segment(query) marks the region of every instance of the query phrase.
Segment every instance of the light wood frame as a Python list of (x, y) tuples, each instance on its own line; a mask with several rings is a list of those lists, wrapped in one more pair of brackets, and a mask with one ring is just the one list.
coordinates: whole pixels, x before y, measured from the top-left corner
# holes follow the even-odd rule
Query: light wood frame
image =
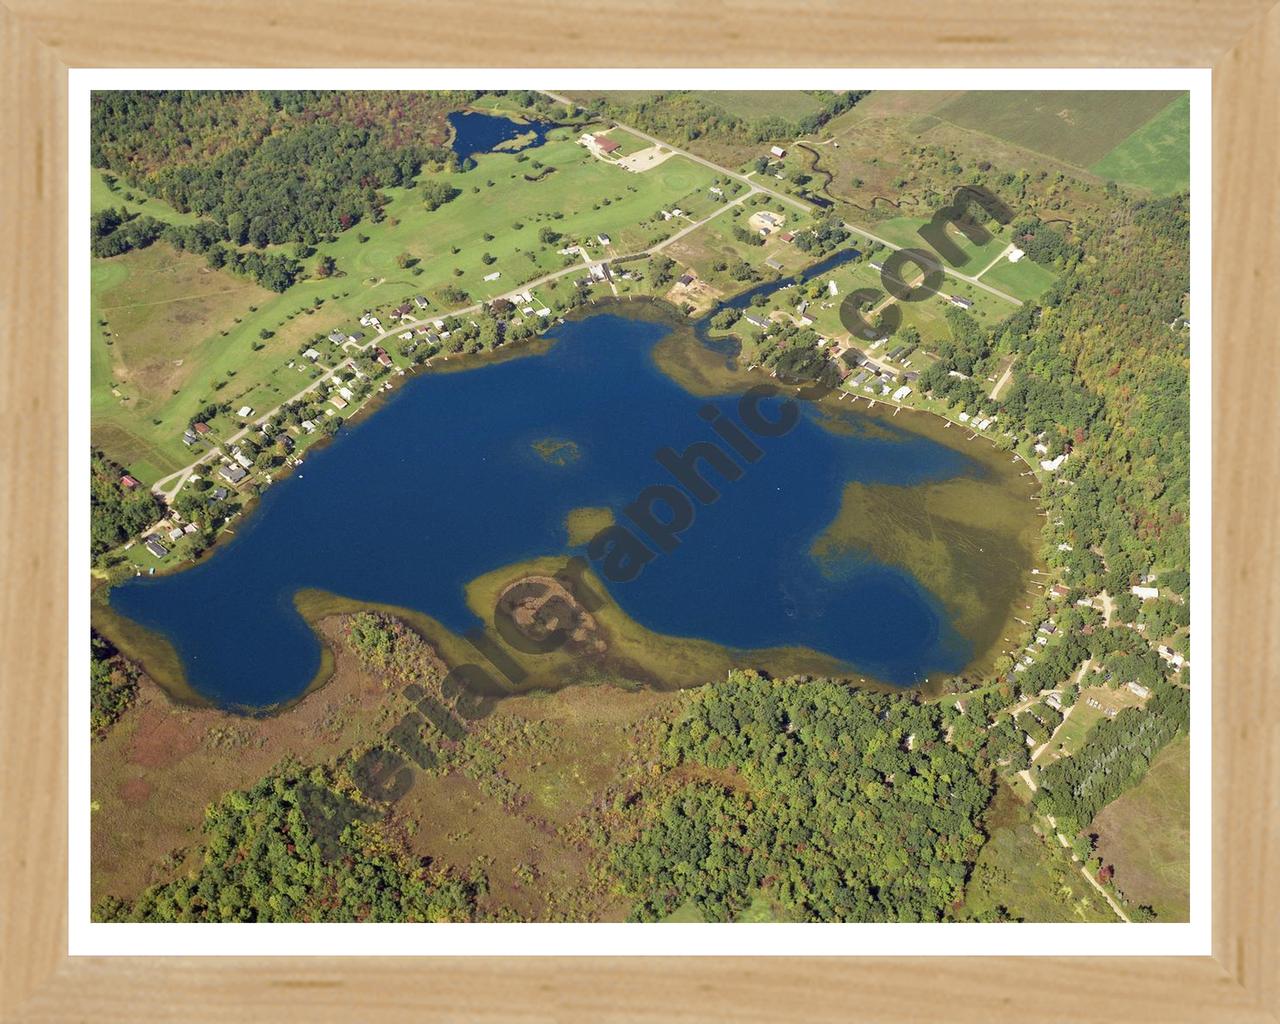
[[(1276, 502), (1279, 289), (1267, 272), (1280, 262), (1280, 69), (1280, 8), (1265, 0), (1034, 4), (816, 2), (701, 6), (664, 1), (619, 6), (567, 0), (538, 7), (479, 0), (463, 5), (226, 0), (206, 7), (164, 0), (118, 4), (77, 0), (0, 0), (0, 130), (5, 267), (0, 283), (0, 752), (0, 1009), (4, 1020), (400, 1019), (492, 1021), (922, 1020), (1275, 1021), (1280, 1019), (1279, 879), (1280, 793), (1276, 621), (1280, 598)], [(1006, 962), (966, 959), (367, 959), (71, 958), (67, 956), (67, 772), (66, 103), (68, 67), (117, 66), (739, 66), (756, 58), (777, 66), (1125, 66), (1214, 68), (1214, 822), (1213, 956), (1197, 958), (1033, 958)]]

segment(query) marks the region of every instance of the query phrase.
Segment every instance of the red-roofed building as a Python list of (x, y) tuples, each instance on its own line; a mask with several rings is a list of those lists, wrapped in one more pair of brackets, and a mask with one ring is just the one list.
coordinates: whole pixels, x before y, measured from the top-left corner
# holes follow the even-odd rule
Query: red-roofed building
[(126, 474), (121, 477), (120, 484), (126, 489), (131, 490), (136, 489), (139, 485), (139, 481), (138, 481), (130, 475)]
[(198, 422), (193, 425), (194, 430), (197, 434), (204, 435), (210, 433), (210, 428), (206, 422)]
[(607, 154), (612, 153), (620, 148), (620, 143), (600, 134), (594, 135), (594, 141), (602, 153)]

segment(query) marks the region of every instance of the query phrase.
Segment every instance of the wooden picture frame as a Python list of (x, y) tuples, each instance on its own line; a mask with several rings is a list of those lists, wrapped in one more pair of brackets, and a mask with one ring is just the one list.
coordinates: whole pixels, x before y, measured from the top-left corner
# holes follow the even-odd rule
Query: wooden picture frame
[[(0, 9), (4, 219), (10, 242), (1, 284), (0, 457), (0, 750), (4, 759), (0, 785), (0, 1006), (5, 1020), (375, 1019), (544, 1021), (778, 1019), (1275, 1021), (1280, 1018), (1279, 928), (1280, 731), (1277, 727), (1275, 620), (1280, 593), (1273, 491), (1280, 363), (1269, 345), (1280, 317), (1280, 293), (1265, 273), (1280, 257), (1277, 121), (1280, 117), (1280, 6), (1237, 0), (1205, 7), (1184, 0), (1113, 8), (1080, 3), (1017, 9), (984, 1), (943, 8), (917, 3), (892, 8), (817, 2), (708, 12), (664, 2), (620, 9), (573, 3), (511, 11), (485, 0), (457, 12), (387, 0), (357, 7), (330, 1), (266, 6), (234, 0), (204, 10), (166, 0), (144, 0), (124, 7), (71, 0), (8, 0)], [(776, 66), (1212, 66), (1214, 70), (1214, 560), (1213, 956), (1189, 958), (1028, 958), (998, 963), (959, 958), (675, 959), (72, 958), (67, 955), (67, 283), (67, 71), (90, 66), (575, 66), (607, 62), (646, 66), (741, 65), (755, 58)]]

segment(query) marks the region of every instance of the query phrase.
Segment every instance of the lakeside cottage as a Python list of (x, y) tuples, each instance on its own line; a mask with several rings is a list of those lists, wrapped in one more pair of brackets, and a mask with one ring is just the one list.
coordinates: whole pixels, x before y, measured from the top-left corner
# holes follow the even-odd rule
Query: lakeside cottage
[(146, 540), (145, 545), (147, 549), (155, 558), (160, 559), (164, 557), (168, 554), (168, 550), (157, 536), (151, 536)]
[(218, 471), (219, 475), (232, 484), (236, 484), (247, 476), (246, 470), (240, 466), (233, 463), (221, 466)]

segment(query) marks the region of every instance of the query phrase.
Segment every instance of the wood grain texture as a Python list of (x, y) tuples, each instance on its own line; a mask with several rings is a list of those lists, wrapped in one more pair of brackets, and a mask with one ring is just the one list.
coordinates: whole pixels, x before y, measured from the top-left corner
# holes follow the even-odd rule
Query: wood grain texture
[[(1239, 0), (1205, 6), (1190, 0), (1042, 5), (820, 4), (603, 5), (573, 0), (536, 8), (474, 3), (457, 10), (384, 0), (370, 4), (15, 1), (0, 9), (0, 119), (4, 141), (0, 204), (9, 246), (0, 285), (0, 738), (0, 1012), (5, 1020), (115, 1022), (267, 1019), (545, 1022), (855, 1020), (930, 1021), (1276, 1021), (1279, 1017), (1277, 846), (1280, 830), (1280, 728), (1277, 719), (1277, 429), (1279, 291), (1269, 276), (1280, 255), (1278, 123), (1280, 12)], [(1056, 959), (558, 960), (75, 959), (66, 958), (66, 497), (65, 70), (67, 66), (474, 66), (489, 65), (740, 66), (763, 54), (774, 66), (1215, 66), (1215, 581), (1215, 956), (1195, 959)]]

